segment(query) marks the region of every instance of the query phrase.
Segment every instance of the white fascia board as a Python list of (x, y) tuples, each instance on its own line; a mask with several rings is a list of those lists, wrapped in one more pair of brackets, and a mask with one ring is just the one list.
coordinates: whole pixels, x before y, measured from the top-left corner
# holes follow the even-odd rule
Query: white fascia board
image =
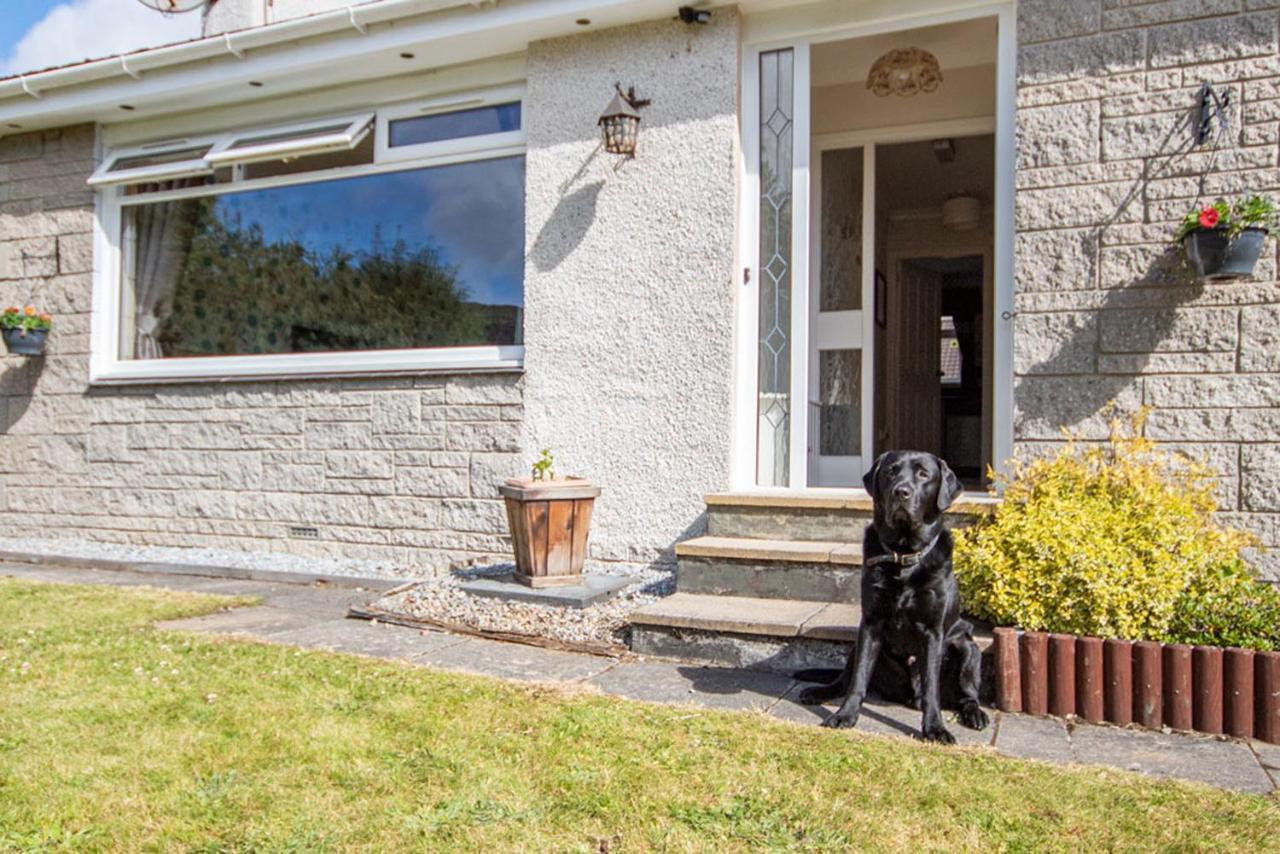
[[(494, 5), (451, 7), (425, 17), (407, 18), (378, 26), (372, 12), (406, 14), (407, 4), (376, 4), (360, 15), (370, 20), (364, 33), (352, 26), (312, 38), (333, 15), (321, 15), (149, 51), (127, 56), (127, 72), (120, 57), (0, 82), (0, 124), (18, 124), (27, 130), (91, 121), (108, 123), (249, 100), (249, 96), (272, 97), (405, 72), (399, 52), (412, 51), (429, 63), (416, 68), (439, 67), (525, 50), (531, 41), (584, 31), (574, 21), (590, 17), (593, 30), (675, 15), (678, 0), (502, 0)], [(248, 89), (250, 80), (269, 84), (261, 89)], [(120, 110), (121, 103), (135, 108), (126, 114)]]

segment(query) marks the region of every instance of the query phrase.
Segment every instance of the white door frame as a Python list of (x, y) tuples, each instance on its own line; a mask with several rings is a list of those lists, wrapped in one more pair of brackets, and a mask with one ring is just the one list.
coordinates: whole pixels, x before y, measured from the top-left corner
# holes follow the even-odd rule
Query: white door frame
[[(792, 393), (789, 474), (790, 489), (806, 488), (808, 472), (808, 374), (811, 241), (810, 163), (815, 141), (811, 138), (809, 54), (811, 44), (980, 18), (997, 18), (996, 119), (977, 120), (995, 132), (994, 269), (992, 457), (998, 471), (1003, 468), (1013, 451), (1013, 336), (1014, 184), (1016, 85), (1016, 12), (1014, 3), (955, 4), (956, 8), (913, 15), (901, 15), (856, 23), (816, 21), (808, 32), (792, 32), (798, 19), (746, 20), (747, 43), (743, 45), (741, 75), (742, 102), (738, 265), (742, 270), (736, 301), (736, 361), (730, 457), (730, 487), (736, 490), (756, 489), (756, 457), (759, 296), (759, 65), (761, 52), (789, 48), (795, 50), (795, 108), (793, 136), (791, 379)], [(911, 141), (901, 133), (912, 130), (937, 136), (938, 122), (906, 128), (888, 128), (850, 134), (823, 135), (820, 141), (838, 147), (855, 138), (867, 145), (889, 141)], [(869, 272), (873, 295), (875, 265), (863, 263), (864, 308)], [(864, 407), (864, 442), (872, 433), (865, 424), (871, 413)], [(864, 446), (864, 456), (875, 450)]]

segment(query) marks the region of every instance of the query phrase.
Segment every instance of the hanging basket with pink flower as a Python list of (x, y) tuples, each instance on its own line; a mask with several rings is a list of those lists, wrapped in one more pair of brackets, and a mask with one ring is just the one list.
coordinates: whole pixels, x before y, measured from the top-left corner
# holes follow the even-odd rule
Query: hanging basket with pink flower
[(39, 311), (33, 306), (29, 305), (24, 308), (7, 307), (0, 316), (0, 329), (7, 349), (11, 354), (32, 356), (44, 354), (47, 336), (52, 326), (53, 318), (49, 313)]
[(1276, 224), (1276, 205), (1270, 197), (1251, 195), (1233, 204), (1221, 199), (1193, 210), (1187, 214), (1178, 230), (1175, 240), (1181, 247), (1185, 257), (1199, 279), (1207, 281), (1228, 281), (1251, 277), (1258, 259)]

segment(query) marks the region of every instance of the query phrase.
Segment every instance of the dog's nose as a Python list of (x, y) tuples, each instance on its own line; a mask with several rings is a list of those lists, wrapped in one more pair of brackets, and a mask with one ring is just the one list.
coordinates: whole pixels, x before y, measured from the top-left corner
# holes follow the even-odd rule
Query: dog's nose
[(910, 487), (904, 484), (900, 484), (894, 488), (894, 493), (896, 497), (902, 500), (910, 499), (912, 492)]

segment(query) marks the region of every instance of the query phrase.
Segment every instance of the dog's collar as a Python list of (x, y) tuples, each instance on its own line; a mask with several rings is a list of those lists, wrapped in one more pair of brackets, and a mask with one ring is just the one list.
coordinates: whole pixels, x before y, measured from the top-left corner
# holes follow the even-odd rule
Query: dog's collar
[(916, 552), (900, 553), (886, 546), (886, 553), (874, 556), (864, 560), (864, 567), (869, 568), (884, 564), (893, 564), (900, 567), (909, 568), (919, 564), (923, 558), (933, 549), (937, 542), (939, 537), (935, 536), (924, 548)]

